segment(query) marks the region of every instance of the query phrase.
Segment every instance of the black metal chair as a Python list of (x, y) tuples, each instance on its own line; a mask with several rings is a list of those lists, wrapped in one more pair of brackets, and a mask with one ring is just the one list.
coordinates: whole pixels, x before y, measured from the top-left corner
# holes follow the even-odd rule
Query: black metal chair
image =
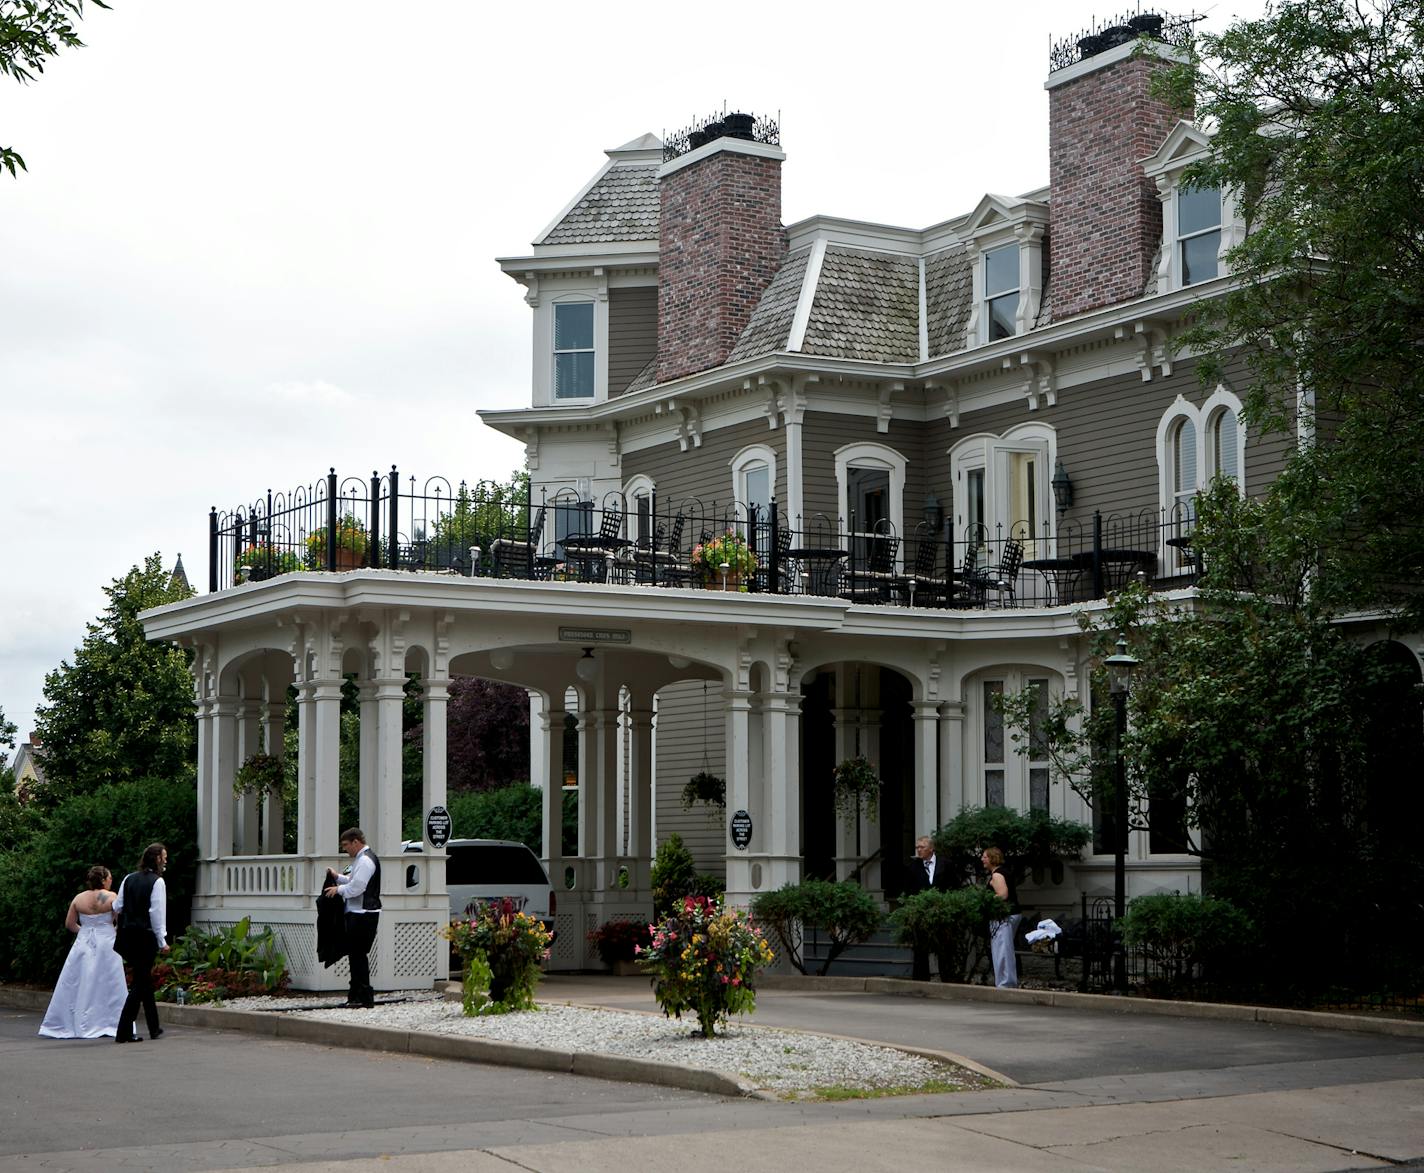
[(860, 602), (884, 602), (889, 600), (890, 593), (897, 580), (895, 569), (900, 541), (899, 536), (889, 532), (888, 527), (877, 526), (876, 531), (865, 537), (866, 555), (863, 565), (849, 567), (843, 582), (841, 596)]
[(980, 592), (982, 597), (991, 591), (995, 592), (1001, 605), (1006, 594), (1012, 600), (1016, 599), (1016, 590), (1017, 580), (1023, 559), (1024, 549), (1022, 538), (1012, 537), (1005, 542), (999, 562), (996, 566), (986, 567), (980, 573)]
[(535, 555), (539, 547), (539, 540), (546, 514), (546, 507), (541, 505), (534, 516), (524, 538), (498, 538), (491, 545), (494, 576), (532, 580), (535, 576)]
[(916, 550), (911, 569), (896, 578), (896, 585), (904, 594), (909, 605), (913, 606), (917, 600), (922, 600), (925, 606), (947, 603), (952, 588), (947, 576), (938, 570), (940, 545), (936, 535), (924, 534), (918, 538)]

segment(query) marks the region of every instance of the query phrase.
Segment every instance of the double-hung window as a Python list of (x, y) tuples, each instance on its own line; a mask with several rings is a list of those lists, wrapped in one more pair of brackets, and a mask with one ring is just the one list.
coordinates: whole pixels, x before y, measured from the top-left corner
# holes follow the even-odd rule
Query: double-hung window
[(1193, 187), (1184, 185), (1179, 187), (1176, 198), (1177, 228), (1176, 236), (1182, 287), (1189, 286), (1216, 278), (1220, 271), (1218, 258), (1221, 242), (1222, 204), (1220, 190), (1217, 186)]
[(594, 398), (595, 388), (594, 308), (592, 302), (569, 302), (555, 305), (553, 353), (554, 367), (554, 399), (559, 400)]
[(985, 301), (984, 309), (987, 326), (987, 341), (991, 341), (1014, 336), (1017, 332), (1017, 316), (1020, 288), (1019, 244), (1009, 244), (984, 252), (984, 279)]

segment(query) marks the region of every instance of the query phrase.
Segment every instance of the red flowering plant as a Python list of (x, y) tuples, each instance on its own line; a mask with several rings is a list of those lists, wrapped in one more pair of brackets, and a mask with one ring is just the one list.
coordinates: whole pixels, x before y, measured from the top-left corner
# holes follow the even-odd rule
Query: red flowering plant
[(739, 909), (728, 909), (704, 896), (686, 896), (660, 924), (649, 926), (652, 940), (646, 949), (639, 948), (637, 958), (652, 976), (654, 993), (666, 1016), (681, 1018), (684, 1011), (696, 1012), (702, 1037), (715, 1038), (717, 1023), (726, 1023), (732, 1014), (752, 1013), (755, 1006), (754, 982), (756, 973), (775, 958), (759, 927)]
[(473, 1016), (534, 1009), (534, 994), (540, 975), (540, 964), (548, 958), (552, 935), (540, 919), (517, 909), (514, 901), (506, 897), (481, 905), (472, 919), (452, 921), (444, 932), (465, 965), (463, 1003), (465, 1014)]

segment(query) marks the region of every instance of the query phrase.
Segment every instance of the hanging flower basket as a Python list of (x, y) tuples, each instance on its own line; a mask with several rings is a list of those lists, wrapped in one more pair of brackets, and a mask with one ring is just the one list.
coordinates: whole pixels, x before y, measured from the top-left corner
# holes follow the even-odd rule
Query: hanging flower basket
[(700, 803), (725, 809), (725, 779), (704, 769), (691, 777), (682, 790), (682, 804), (685, 809), (690, 809), (694, 803)]
[(853, 820), (862, 809), (871, 821), (877, 820), (881, 781), (875, 769), (864, 756), (857, 756), (843, 761), (835, 767), (833, 779), (833, 797), (835, 808), (840, 815)]
[(261, 797), (282, 792), (285, 778), (284, 760), (271, 754), (258, 752), (247, 757), (235, 773), (233, 788), (234, 794), (239, 796), (254, 793)]

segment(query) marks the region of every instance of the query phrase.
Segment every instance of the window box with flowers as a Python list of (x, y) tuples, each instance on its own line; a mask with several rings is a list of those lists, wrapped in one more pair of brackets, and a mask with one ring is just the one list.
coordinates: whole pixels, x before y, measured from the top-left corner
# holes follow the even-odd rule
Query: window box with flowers
[(714, 588), (730, 590), (746, 590), (745, 580), (749, 579), (758, 566), (757, 558), (744, 538), (729, 528), (725, 533), (697, 544), (691, 552), (690, 561), (695, 572)]
[[(350, 512), (338, 519), (335, 529), (335, 568), (340, 571), (361, 567), (367, 548), (367, 532), (363, 523)], [(323, 570), (328, 568), (327, 537), (327, 527), (323, 526), (312, 532), (306, 540), (307, 564), (309, 569)]]

